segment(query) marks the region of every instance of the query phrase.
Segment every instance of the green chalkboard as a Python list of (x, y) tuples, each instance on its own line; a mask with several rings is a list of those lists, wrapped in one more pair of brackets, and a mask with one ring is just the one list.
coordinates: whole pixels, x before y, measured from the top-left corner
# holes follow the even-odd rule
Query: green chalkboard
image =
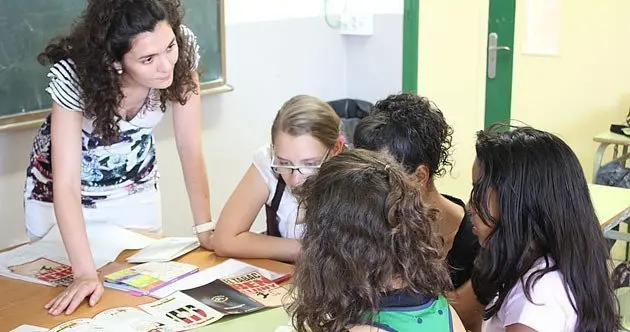
[[(0, 5), (0, 129), (4, 126), (18, 124), (23, 121), (31, 121), (35, 118), (41, 118), (40, 114), (51, 107), (51, 98), (44, 90), (48, 82), (47, 76), (48, 67), (40, 65), (35, 58), (42, 51), (50, 40), (58, 35), (67, 34), (73, 22), (80, 14), (86, 6), (86, 0), (1, 0)], [(201, 59), (200, 63), (202, 90), (212, 89), (225, 85), (225, 63), (223, 5), (223, 0), (181, 0), (185, 12), (184, 23), (195, 32), (200, 47)]]

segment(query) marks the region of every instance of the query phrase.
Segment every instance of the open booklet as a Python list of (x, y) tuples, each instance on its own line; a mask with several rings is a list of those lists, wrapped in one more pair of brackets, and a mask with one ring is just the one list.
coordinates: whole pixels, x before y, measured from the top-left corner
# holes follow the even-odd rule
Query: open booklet
[(184, 293), (179, 291), (159, 300), (138, 306), (140, 308), (126, 307), (114, 308), (102, 312), (91, 318), (81, 318), (63, 323), (51, 329), (50, 332), (72, 332), (95, 331), (130, 332), (155, 332), (182, 331), (201, 327), (215, 322), (226, 315), (250, 313), (265, 308), (274, 308), (282, 306), (284, 301), (290, 302), (285, 289), (255, 271), (241, 275), (218, 279), (200, 287), (188, 290)]
[(283, 305), (283, 301), (290, 302), (286, 289), (263, 276), (259, 272), (254, 271), (242, 275), (218, 279), (199, 287), (180, 292), (176, 292), (155, 302), (139, 305), (139, 307), (152, 315), (176, 324), (182, 324), (179, 328), (185, 328), (187, 324), (209, 324), (226, 315), (248, 313), (267, 308), (275, 308)]
[(287, 294), (287, 290), (265, 277), (256, 271), (252, 271), (243, 275), (218, 279), (213, 281), (206, 285), (183, 291), (184, 293), (197, 300), (224, 314), (240, 314), (259, 310), (266, 307), (269, 308), (278, 307), (283, 305), (283, 300)]

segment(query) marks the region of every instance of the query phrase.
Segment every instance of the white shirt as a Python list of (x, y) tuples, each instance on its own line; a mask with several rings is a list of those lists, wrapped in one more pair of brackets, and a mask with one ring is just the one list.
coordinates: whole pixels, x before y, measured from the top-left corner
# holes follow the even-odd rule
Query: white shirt
[[(284, 191), (277, 211), (278, 225), (280, 233), (283, 238), (289, 238), (298, 239), (302, 237), (304, 230), (304, 224), (296, 224), (298, 212), (298, 203), (296, 199), (290, 192), (290, 187), (286, 186)], [(253, 159), (253, 163), (266, 183), (269, 193), (266, 204), (270, 205), (275, 194), (275, 190), (278, 183), (277, 175), (271, 169), (272, 154), (270, 145), (265, 145), (258, 149), (254, 154)]]
[[(548, 272), (534, 284), (530, 293), (533, 303), (527, 300), (523, 288), (528, 276), (535, 271), (545, 268), (545, 258), (540, 258), (526, 274), (510, 291), (499, 311), (489, 320), (484, 322), (483, 331), (487, 332), (504, 331), (507, 326), (518, 323), (529, 327), (539, 332), (555, 332), (574, 331), (577, 321), (577, 314), (572, 307), (569, 296), (565, 290), (562, 276), (559, 271)], [(553, 261), (549, 259), (551, 265)]]

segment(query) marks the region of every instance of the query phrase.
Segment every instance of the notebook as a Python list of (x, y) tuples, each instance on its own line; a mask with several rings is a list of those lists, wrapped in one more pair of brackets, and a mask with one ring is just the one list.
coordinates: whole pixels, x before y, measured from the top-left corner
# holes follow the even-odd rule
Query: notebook
[(128, 258), (126, 260), (131, 263), (160, 262), (172, 260), (185, 254), (199, 247), (200, 245), (196, 237), (166, 237), (156, 241)]
[(131, 267), (106, 275), (104, 283), (106, 287), (130, 292), (134, 295), (149, 295), (154, 292), (192, 274), (200, 270), (197, 266), (185, 263), (177, 262), (149, 262)]

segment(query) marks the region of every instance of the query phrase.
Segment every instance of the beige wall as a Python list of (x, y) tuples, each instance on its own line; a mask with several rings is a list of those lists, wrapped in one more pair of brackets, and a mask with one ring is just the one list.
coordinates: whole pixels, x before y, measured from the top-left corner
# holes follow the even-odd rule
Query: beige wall
[[(556, 133), (568, 142), (577, 154), (590, 181), (593, 158), (596, 146), (592, 141), (592, 136), (607, 129), (612, 122), (622, 122), (630, 104), (630, 22), (623, 14), (630, 11), (630, 3), (623, 0), (606, 0), (595, 3), (563, 0), (560, 5), (560, 56), (536, 56), (522, 54), (525, 24), (525, 1), (517, 1), (513, 80), (512, 117), (536, 127)], [(470, 189), (470, 169), (474, 154), (474, 133), (483, 126), (485, 83), (485, 71), (488, 1), (450, 1), (426, 0), (420, 2), (419, 61), (418, 81), (419, 93), (433, 99), (444, 112), (448, 121), (455, 129), (453, 156), (456, 164), (451, 174), (438, 182), (441, 190), (466, 198)]]
[(513, 79), (512, 117), (542, 129), (556, 133), (569, 143), (578, 156), (589, 180), (591, 179), (593, 157), (596, 147), (592, 141), (594, 135), (608, 130), (610, 124), (614, 122), (621, 123), (630, 105), (630, 22), (624, 14), (630, 12), (630, 2), (623, 0), (606, 0), (595, 2), (561, 0), (560, 23), (560, 56), (535, 56), (521, 54), (525, 34), (524, 1), (517, 1), (517, 11), (515, 31), (515, 51)]

